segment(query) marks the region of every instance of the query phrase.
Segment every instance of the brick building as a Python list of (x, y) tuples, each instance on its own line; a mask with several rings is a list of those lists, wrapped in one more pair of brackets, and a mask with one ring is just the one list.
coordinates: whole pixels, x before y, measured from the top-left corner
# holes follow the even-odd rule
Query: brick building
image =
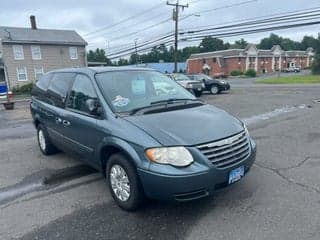
[(259, 73), (268, 73), (284, 69), (290, 67), (295, 67), (306, 68), (310, 67), (313, 60), (314, 53), (312, 48), (309, 48), (305, 51), (283, 51), (280, 46), (276, 45), (269, 50), (261, 49), (257, 49), (255, 45), (250, 44), (244, 49), (233, 49), (211, 52), (195, 54), (192, 54), (187, 61), (187, 73), (191, 74), (196, 73), (206, 73), (212, 76), (223, 75), (221, 74), (228, 75), (234, 70), (238, 70), (244, 72), (249, 69), (253, 69)]

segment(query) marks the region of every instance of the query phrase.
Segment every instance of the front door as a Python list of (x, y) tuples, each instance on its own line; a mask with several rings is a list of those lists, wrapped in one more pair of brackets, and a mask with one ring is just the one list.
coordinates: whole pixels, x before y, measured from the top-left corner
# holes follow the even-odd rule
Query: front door
[(78, 74), (75, 79), (68, 98), (66, 106), (66, 110), (63, 118), (62, 123), (64, 130), (65, 141), (71, 150), (85, 157), (86, 160), (90, 160), (88, 163), (92, 165), (95, 165), (99, 163), (92, 162), (95, 158), (94, 156), (98, 145), (100, 141), (101, 135), (97, 125), (97, 120), (96, 116), (92, 115), (89, 110), (86, 103), (90, 99), (97, 100), (97, 95), (90, 79), (90, 78), (82, 74)]

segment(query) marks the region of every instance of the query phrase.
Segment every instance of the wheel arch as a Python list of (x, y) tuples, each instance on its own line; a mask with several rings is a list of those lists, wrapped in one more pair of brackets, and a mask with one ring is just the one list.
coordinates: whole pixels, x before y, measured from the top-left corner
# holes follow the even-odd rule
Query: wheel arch
[(132, 165), (133, 164), (136, 168), (141, 164), (141, 160), (138, 154), (134, 148), (128, 143), (120, 139), (114, 139), (114, 138), (109, 142), (104, 144), (100, 147), (99, 156), (101, 168), (101, 170), (104, 176), (105, 176), (105, 172), (107, 163), (109, 158), (114, 154), (119, 153), (125, 155)]

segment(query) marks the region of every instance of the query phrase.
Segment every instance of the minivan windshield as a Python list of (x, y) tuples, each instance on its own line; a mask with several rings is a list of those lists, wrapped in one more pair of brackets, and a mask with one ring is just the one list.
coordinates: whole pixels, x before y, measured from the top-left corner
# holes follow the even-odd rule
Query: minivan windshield
[(184, 100), (197, 100), (194, 96), (173, 80), (161, 73), (155, 71), (139, 70), (130, 70), (126, 71), (117, 71), (105, 72), (96, 74), (96, 80), (105, 98), (116, 112), (120, 113), (133, 111), (140, 108), (151, 106), (155, 103), (162, 103), (168, 101), (183, 99)]

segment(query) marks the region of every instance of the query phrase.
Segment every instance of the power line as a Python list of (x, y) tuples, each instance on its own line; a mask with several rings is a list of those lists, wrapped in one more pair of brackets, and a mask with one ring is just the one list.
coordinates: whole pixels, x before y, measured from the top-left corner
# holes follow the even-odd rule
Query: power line
[(170, 41), (173, 41), (173, 38), (166, 39), (171, 36), (167, 36), (169, 37), (164, 37), (160, 39), (158, 39), (148, 43), (143, 43), (139, 45), (125, 49), (115, 52), (111, 53), (108, 54), (108, 56), (116, 55), (120, 53), (129, 52), (133, 50), (135, 50), (135, 48), (139, 49), (139, 48), (147, 46), (151, 44), (152, 44), (152, 47), (158, 46), (162, 44), (164, 44)]
[(162, 2), (161, 4), (154, 5), (154, 6), (141, 12), (137, 14), (124, 19), (118, 22), (111, 24), (105, 26), (88, 33), (84, 34), (84, 36), (88, 36), (94, 34), (98, 32), (104, 31), (108, 29), (112, 28), (119, 25), (123, 23), (139, 17), (154, 10), (160, 8), (158, 7), (163, 6)]
[(193, 36), (197, 34), (214, 34), (217, 30), (221, 30), (221, 29), (225, 30), (230, 28), (234, 31), (242, 29), (246, 29), (254, 27), (268, 26), (276, 24), (281, 24), (285, 23), (298, 22), (317, 19), (320, 17), (320, 11), (316, 14), (302, 16), (299, 18), (295, 17), (279, 19), (275, 19), (266, 21), (252, 22), (247, 22), (239, 24), (232, 25), (219, 27), (213, 28), (211, 28), (207, 30), (203, 29), (198, 31), (189, 31), (186, 33), (181, 33), (181, 35), (189, 35)]
[[(141, 32), (148, 30), (157, 26), (164, 23), (169, 22), (171, 18), (167, 18), (162, 20), (161, 21), (156, 23), (140, 29), (129, 33), (114, 37), (114, 38), (109, 39), (109, 41), (116, 41), (120, 39), (126, 38), (132, 36), (133, 36)], [(259, 0), (249, 0), (251, 1), (246, 1), (238, 3), (228, 5), (216, 8), (203, 11), (201, 11), (191, 14), (185, 15), (179, 20), (184, 20), (189, 17), (197, 14), (200, 13), (211, 11), (215, 11), (216, 10), (238, 6), (246, 4), (257, 1)], [(123, 30), (124, 29), (120, 29), (113, 32), (109, 33), (110, 35), (116, 32), (119, 32)], [(160, 15), (156, 15), (156, 17), (154, 18), (156, 18)]]
[(136, 31), (125, 34), (114, 38), (111, 38), (110, 41), (113, 41), (125, 38), (126, 37), (132, 36), (136, 34), (152, 28), (156, 27), (161, 24), (168, 22), (172, 19), (170, 18), (166, 18), (161, 21), (156, 23), (143, 28)]
[[(107, 57), (112, 60), (112, 59), (116, 59), (121, 57), (126, 56), (132, 52), (132, 48), (131, 51), (127, 52), (129, 51), (121, 53), (110, 56)], [(137, 49), (137, 53), (142, 53), (140, 52), (151, 50), (155, 47), (159, 45), (154, 45), (156, 46), (151, 46), (139, 49), (138, 51)], [(161, 44), (165, 44), (166, 46), (170, 46), (174, 44), (174, 40), (169, 40), (171, 41), (166, 41), (161, 43)]]
[[(101, 35), (99, 36), (104, 36), (108, 35), (110, 36), (116, 33), (123, 32), (124, 30), (132, 28), (132, 25), (139, 26), (141, 24), (145, 23), (147, 21), (158, 19), (163, 16), (163, 13), (159, 14), (158, 14), (147, 20), (144, 19), (140, 21), (133, 23), (132, 21), (129, 26), (123, 27), (118, 29), (114, 31), (108, 32), (108, 31), (104, 33)], [(96, 37), (98, 36), (92, 35), (85, 38), (89, 39), (92, 38)]]
[(225, 9), (238, 6), (245, 5), (251, 3), (259, 1), (257, 0), (247, 0), (249, 1), (245, 1), (237, 3), (232, 4), (219, 7), (205, 10), (201, 11), (199, 11), (186, 15), (182, 16), (181, 20), (187, 19), (186, 18), (191, 16), (194, 15), (206, 13), (218, 10)]
[(320, 24), (320, 20), (317, 21), (309, 22), (293, 24), (289, 25), (285, 25), (270, 27), (256, 29), (246, 30), (234, 32), (235, 31), (217, 34), (201, 35), (193, 37), (188, 37), (184, 39), (183, 40), (183, 41), (192, 42), (201, 40), (205, 37), (211, 36), (212, 37), (218, 38), (225, 37), (232, 37), (242, 35), (246, 35), (256, 33), (272, 31), (277, 30), (293, 28), (308, 26)]
[[(295, 11), (290, 11), (273, 14), (269, 15), (265, 15), (257, 18), (258, 17), (247, 18), (230, 21), (221, 23), (218, 25), (222, 25), (222, 27), (226, 27), (225, 23), (226, 24), (229, 24), (234, 23), (241, 24), (242, 22), (249, 21), (253, 20), (253, 22), (258, 21), (265, 20), (266, 18), (275, 17), (279, 18), (281, 15), (290, 16), (299, 15), (307, 13), (311, 13), (319, 11), (320, 7), (317, 7), (313, 8), (309, 8), (301, 10)], [(217, 25), (208, 25), (204, 26), (199, 26), (186, 29), (186, 31), (190, 31), (195, 32), (194, 29), (200, 30), (199, 29), (199, 28), (203, 28), (210, 27), (217, 28)], [(229, 26), (231, 25), (226, 25)]]
[[(158, 35), (153, 38), (146, 40), (142, 42), (140, 42), (140, 45), (143, 46), (147, 44), (148, 44), (161, 40), (171, 37), (173, 37), (174, 33), (172, 32), (168, 32), (160, 35)], [(127, 49), (129, 46), (129, 48), (133, 46), (133, 44), (131, 43), (129, 44), (125, 44), (119, 45), (119, 47), (115, 49), (113, 49), (114, 51), (112, 52), (115, 52)]]
[[(260, 26), (255, 23), (251, 23), (252, 26), (246, 27), (246, 28), (237, 26), (237, 28), (228, 26), (230, 27), (229, 31), (212, 32), (204, 33), (204, 35), (188, 36), (184, 39), (182, 40), (190, 42), (193, 41), (198, 41), (207, 36), (222, 37), (226, 37), (242, 35), (251, 34), (261, 32), (276, 30), (290, 28), (306, 26), (312, 25), (319, 24), (319, 21), (315, 21), (311, 22), (308, 22), (292, 24), (288, 25), (289, 24), (283, 25), (278, 25), (270, 27), (266, 27), (274, 24), (266, 22), (263, 26), (261, 22), (260, 21)], [(307, 15), (308, 16), (300, 16), (300, 19), (293, 20), (289, 20), (285, 19), (286, 20), (285, 22), (282, 18), (282, 22), (276, 21), (278, 19), (274, 19), (275, 24), (281, 24), (293, 22), (310, 20), (318, 18), (317, 16), (313, 17), (311, 17)], [(113, 53), (114, 56), (117, 56), (117, 54), (121, 54), (121, 56), (124, 56), (129, 54), (132, 49), (133, 48), (129, 49), (125, 49), (118, 53)], [(167, 43), (165, 42), (156, 42), (156, 45), (149, 46), (148, 49), (152, 49), (153, 47), (157, 46), (162, 43)], [(226, 28), (226, 26), (222, 26), (218, 28)], [(169, 43), (173, 40), (168, 40)], [(244, 30), (240, 31), (238, 31), (242, 29), (244, 28)], [(247, 23), (243, 23), (241, 24), (245, 24)], [(264, 28), (260, 28), (263, 27), (264, 25)], [(252, 28), (254, 29), (249, 29)]]

